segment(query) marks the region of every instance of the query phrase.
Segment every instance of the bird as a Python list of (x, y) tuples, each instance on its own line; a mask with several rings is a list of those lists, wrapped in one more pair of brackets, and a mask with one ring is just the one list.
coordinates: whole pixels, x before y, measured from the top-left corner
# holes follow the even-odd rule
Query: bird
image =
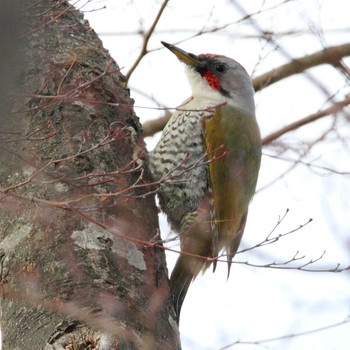
[[(177, 322), (179, 324), (181, 308), (191, 283), (201, 271), (205, 272), (212, 264), (214, 272), (220, 252), (226, 256), (229, 277), (232, 260), (238, 249), (246, 224), (249, 205), (256, 189), (261, 160), (261, 137), (255, 114), (254, 91), (251, 78), (240, 63), (223, 55), (209, 54), (196, 55), (185, 51), (176, 46), (162, 41), (163, 46), (170, 50), (185, 66), (185, 71), (193, 94), (179, 106), (169, 120), (163, 131), (159, 141), (149, 157), (149, 166), (155, 180), (159, 185), (158, 191), (159, 205), (166, 215), (171, 229), (179, 234), (181, 251), (170, 277), (170, 291)], [(173, 90), (177, 85), (172, 82)]]

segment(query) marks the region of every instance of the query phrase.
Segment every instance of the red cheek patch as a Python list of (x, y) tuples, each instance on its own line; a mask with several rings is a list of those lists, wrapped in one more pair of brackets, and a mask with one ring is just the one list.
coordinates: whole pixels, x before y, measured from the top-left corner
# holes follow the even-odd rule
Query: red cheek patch
[(210, 87), (217, 90), (220, 90), (220, 82), (218, 78), (209, 71), (207, 71), (201, 76), (206, 79)]

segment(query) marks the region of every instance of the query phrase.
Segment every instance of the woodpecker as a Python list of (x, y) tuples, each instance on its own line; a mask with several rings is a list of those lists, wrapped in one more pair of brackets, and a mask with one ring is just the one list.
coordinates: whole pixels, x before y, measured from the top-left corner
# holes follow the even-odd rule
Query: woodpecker
[(170, 286), (177, 322), (179, 322), (181, 308), (190, 284), (200, 271), (204, 271), (212, 264), (215, 272), (217, 260), (221, 251), (226, 253), (229, 277), (231, 263), (240, 243), (247, 219), (248, 207), (256, 188), (261, 159), (261, 141), (259, 128), (255, 116), (254, 91), (250, 77), (242, 66), (234, 60), (225, 56), (210, 54), (195, 55), (165, 42), (161, 43), (185, 64), (185, 69), (192, 91), (192, 96), (183, 102), (172, 116), (164, 129), (159, 142), (150, 156), (150, 168), (154, 177), (160, 184), (158, 195), (161, 208), (165, 213), (173, 231), (179, 233), (181, 252), (170, 278)]

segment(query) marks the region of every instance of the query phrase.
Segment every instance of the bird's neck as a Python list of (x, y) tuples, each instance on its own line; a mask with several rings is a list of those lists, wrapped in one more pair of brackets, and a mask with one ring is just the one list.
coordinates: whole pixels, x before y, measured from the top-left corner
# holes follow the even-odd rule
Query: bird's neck
[(206, 80), (201, 77), (201, 75), (196, 72), (192, 69), (186, 67), (186, 73), (192, 90), (192, 94), (193, 98), (204, 99), (219, 104), (226, 102), (226, 100), (222, 94), (218, 91), (209, 86)]
[(214, 107), (223, 105), (227, 105), (241, 110), (249, 115), (255, 116), (255, 105), (254, 101), (253, 92), (246, 89), (241, 90), (236, 93), (232, 92), (230, 96), (225, 96), (217, 90), (209, 86), (206, 80), (201, 77), (198, 73), (194, 71), (190, 68), (187, 68), (186, 71), (188, 78), (192, 91), (192, 99), (196, 100), (198, 104), (206, 104), (206, 107)]

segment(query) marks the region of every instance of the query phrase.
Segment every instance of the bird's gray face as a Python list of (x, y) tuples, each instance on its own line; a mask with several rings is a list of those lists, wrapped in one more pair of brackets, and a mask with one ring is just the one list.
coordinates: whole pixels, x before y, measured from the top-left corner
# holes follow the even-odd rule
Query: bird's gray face
[(250, 77), (242, 66), (236, 61), (230, 58), (223, 56), (207, 54), (203, 54), (196, 57), (200, 60), (203, 64), (193, 68), (208, 82), (210, 87), (219, 91), (222, 95), (233, 98), (236, 95), (242, 93), (252, 94), (253, 89)]
[(236, 61), (230, 58), (224, 56), (209, 54), (194, 55), (169, 44), (162, 42), (164, 46), (168, 48), (171, 51), (194, 72), (207, 83), (210, 88), (216, 91), (230, 103), (246, 111), (251, 114), (255, 114), (254, 99), (254, 92), (251, 80), (244, 68)]

